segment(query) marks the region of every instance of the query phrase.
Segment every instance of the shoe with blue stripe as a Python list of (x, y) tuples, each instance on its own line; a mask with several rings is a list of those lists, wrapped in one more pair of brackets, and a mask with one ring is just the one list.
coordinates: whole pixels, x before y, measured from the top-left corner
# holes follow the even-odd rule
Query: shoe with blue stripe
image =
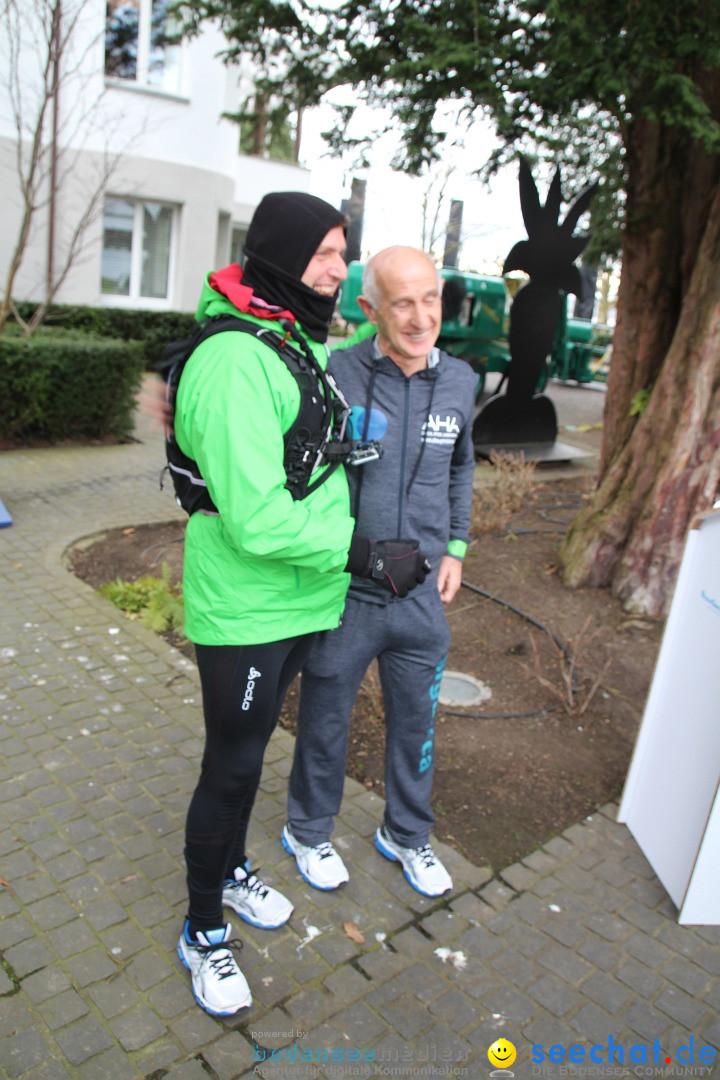
[(281, 841), (286, 851), (295, 857), (298, 870), (305, 881), (317, 889), (326, 891), (335, 889), (349, 881), (349, 874), (342, 859), (329, 840), (314, 846), (309, 846), (302, 843), (293, 835), (290, 825), (286, 823), (281, 834)]
[(183, 964), (191, 971), (193, 993), (200, 1006), (210, 1014), (221, 1016), (231, 1015), (251, 1005), (252, 997), (247, 981), (236, 963), (232, 950), (242, 948), (242, 942), (238, 939), (230, 941), (231, 925), (212, 930), (198, 931), (195, 939), (190, 937), (187, 919), (178, 943), (178, 954)]
[(287, 922), (293, 910), (293, 905), (282, 893), (263, 883), (246, 861), (245, 866), (234, 869), (234, 878), (225, 880), (223, 887), (223, 903), (251, 925), (264, 929), (278, 928)]
[(390, 861), (400, 861), (407, 881), (420, 893), (427, 896), (439, 896), (452, 889), (452, 879), (428, 842), (416, 848), (401, 846), (389, 836), (383, 825), (375, 833), (375, 845), (378, 851)]

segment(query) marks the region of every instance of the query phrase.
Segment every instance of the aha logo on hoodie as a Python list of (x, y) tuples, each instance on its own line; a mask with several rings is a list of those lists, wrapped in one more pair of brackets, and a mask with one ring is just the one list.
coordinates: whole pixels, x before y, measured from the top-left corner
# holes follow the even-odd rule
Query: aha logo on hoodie
[(439, 414), (434, 416), (431, 413), (421, 429), (421, 437), (428, 444), (445, 445), (454, 444), (460, 433), (460, 427), (456, 416), (447, 416), (443, 419)]

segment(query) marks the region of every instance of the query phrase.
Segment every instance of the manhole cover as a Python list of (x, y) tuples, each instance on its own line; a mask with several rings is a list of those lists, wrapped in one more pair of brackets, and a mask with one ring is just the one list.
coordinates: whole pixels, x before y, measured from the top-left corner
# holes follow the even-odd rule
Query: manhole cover
[(439, 702), (444, 705), (453, 706), (474, 706), (492, 698), (492, 692), (489, 687), (473, 676), (458, 672), (450, 671), (445, 671), (442, 677), (439, 695)]

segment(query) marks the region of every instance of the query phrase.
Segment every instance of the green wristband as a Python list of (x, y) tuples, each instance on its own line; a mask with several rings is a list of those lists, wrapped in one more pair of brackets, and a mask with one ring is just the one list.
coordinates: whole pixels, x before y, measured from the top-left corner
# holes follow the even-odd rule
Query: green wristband
[(451, 539), (448, 544), (447, 549), (447, 554), (462, 561), (464, 558), (467, 550), (468, 544), (461, 540), (455, 539)]

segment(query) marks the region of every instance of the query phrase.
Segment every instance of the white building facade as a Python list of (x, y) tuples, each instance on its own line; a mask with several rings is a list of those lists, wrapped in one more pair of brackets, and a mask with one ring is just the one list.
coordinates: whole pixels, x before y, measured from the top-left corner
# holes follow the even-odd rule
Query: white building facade
[(301, 167), (240, 154), (237, 125), (221, 116), (237, 110), (241, 94), (240, 70), (217, 58), (225, 39), (212, 26), (190, 42), (173, 43), (164, 0), (72, 0), (46, 0), (47, 11), (61, 10), (54, 40), (61, 42), (55, 94), (48, 95), (44, 72), (53, 25), (49, 16), (44, 26), (33, 20), (35, 8), (19, 0), (11, 19), (0, 30), (0, 130), (0, 282), (5, 280), (22, 222), (23, 202), (17, 161), (19, 141), (25, 163), (32, 153), (40, 103), (46, 101), (37, 207), (11, 294), (15, 300), (41, 300), (47, 293), (48, 279), (59, 276), (79, 222), (85, 222), (80, 248), (54, 299), (57, 303), (194, 311), (204, 273), (237, 258), (254, 208), (265, 193), (277, 190), (309, 190), (309, 171)]

